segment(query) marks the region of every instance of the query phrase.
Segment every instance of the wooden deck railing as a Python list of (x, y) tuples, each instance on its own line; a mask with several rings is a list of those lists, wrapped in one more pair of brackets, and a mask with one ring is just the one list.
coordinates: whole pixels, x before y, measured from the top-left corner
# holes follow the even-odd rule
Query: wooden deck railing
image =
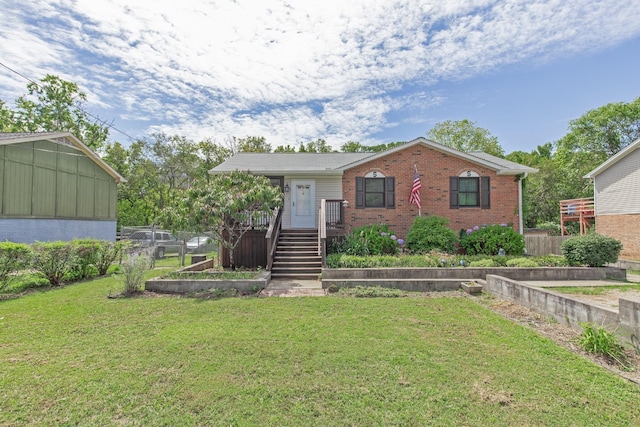
[(267, 261), (266, 270), (270, 271), (272, 267), (278, 240), (281, 228), (282, 220), (282, 208), (275, 208), (271, 217), (272, 219), (265, 235), (265, 238), (267, 242)]
[(591, 227), (591, 222), (595, 217), (595, 210), (594, 197), (590, 198), (570, 199), (560, 201), (560, 208), (561, 234), (563, 235), (568, 234), (565, 227), (565, 222), (573, 222), (578, 221), (580, 225), (580, 235), (586, 234), (587, 229)]

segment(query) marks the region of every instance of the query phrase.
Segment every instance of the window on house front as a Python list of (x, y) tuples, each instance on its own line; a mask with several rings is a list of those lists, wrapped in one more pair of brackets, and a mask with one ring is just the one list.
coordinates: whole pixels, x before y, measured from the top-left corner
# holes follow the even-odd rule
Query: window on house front
[(458, 207), (475, 207), (479, 206), (479, 178), (459, 178), (458, 201)]
[(385, 207), (385, 178), (365, 178), (365, 207)]
[(450, 209), (481, 207), (483, 209), (490, 209), (490, 177), (486, 176), (481, 177), (474, 173), (468, 173), (464, 174), (468, 176), (450, 177)]
[(395, 208), (395, 177), (356, 177), (356, 208)]
[(284, 191), (284, 177), (282, 176), (267, 176), (267, 177), (270, 181), (271, 185), (280, 188), (283, 193)]

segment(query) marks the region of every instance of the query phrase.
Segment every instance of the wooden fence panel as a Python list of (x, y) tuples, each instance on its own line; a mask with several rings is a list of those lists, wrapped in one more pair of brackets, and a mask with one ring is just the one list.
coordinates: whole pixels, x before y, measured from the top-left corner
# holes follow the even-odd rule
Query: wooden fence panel
[[(267, 262), (267, 248), (265, 236), (266, 231), (262, 230), (250, 230), (244, 234), (234, 253), (234, 262), (237, 267), (243, 267), (249, 269), (254, 269), (258, 267), (266, 268)], [(223, 248), (222, 253), (222, 265), (226, 268), (230, 266), (229, 250)]]
[(525, 246), (528, 255), (540, 256), (549, 255), (562, 255), (560, 248), (562, 242), (571, 236), (558, 236), (536, 235), (524, 235), (525, 242)]

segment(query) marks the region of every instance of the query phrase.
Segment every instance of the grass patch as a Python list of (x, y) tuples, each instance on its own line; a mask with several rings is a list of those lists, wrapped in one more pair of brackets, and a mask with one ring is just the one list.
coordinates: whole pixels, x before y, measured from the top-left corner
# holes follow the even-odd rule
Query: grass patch
[[(249, 425), (273, 426), (414, 425), (559, 425), (626, 426), (640, 423), (640, 389), (528, 329), (513, 323), (465, 298), (241, 298), (199, 299), (160, 296), (123, 299), (105, 298), (123, 288), (117, 277), (107, 277), (0, 302), (0, 425)], [(147, 278), (163, 271), (149, 271)]]
[(609, 285), (605, 286), (585, 287), (560, 287), (546, 288), (557, 292), (569, 294), (584, 295), (602, 295), (614, 290), (623, 292), (640, 290), (640, 284), (631, 284), (629, 285)]

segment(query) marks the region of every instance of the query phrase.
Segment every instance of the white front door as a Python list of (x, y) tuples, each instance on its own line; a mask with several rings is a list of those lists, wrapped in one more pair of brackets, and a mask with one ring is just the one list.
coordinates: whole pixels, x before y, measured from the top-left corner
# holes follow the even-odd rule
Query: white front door
[(315, 197), (315, 181), (311, 180), (304, 180), (296, 181), (292, 181), (291, 200), (291, 228), (316, 228)]

